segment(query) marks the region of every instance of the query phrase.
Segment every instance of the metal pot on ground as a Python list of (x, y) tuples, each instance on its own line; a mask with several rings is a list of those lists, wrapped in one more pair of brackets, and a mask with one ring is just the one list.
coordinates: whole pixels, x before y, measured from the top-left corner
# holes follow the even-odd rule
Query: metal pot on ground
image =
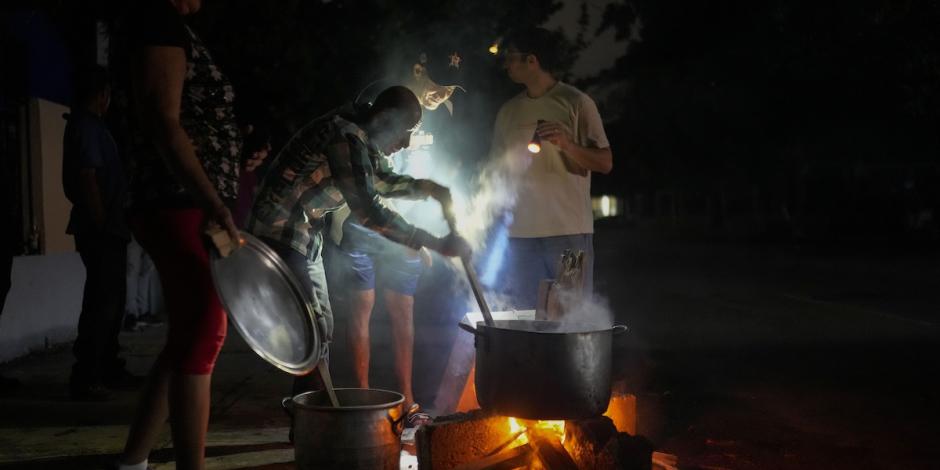
[(333, 407), (325, 391), (306, 392), (291, 398), (285, 398), (282, 404), (293, 419), (295, 457), (297, 468), (301, 470), (326, 469), (356, 470), (360, 469), (397, 470), (400, 464), (401, 444), (400, 437), (404, 424), (403, 402), (404, 396), (396, 392), (375, 389), (337, 388), (335, 392), (341, 407)]
[(624, 325), (608, 327), (582, 323), (535, 320), (496, 320), (491, 327), (480, 321), (475, 329), (463, 323), (461, 327), (475, 334), (476, 361), (475, 384), (477, 399), (482, 408), (502, 415), (528, 419), (549, 420), (576, 419), (602, 415), (605, 411), (611, 396), (611, 359), (613, 335), (627, 331)]

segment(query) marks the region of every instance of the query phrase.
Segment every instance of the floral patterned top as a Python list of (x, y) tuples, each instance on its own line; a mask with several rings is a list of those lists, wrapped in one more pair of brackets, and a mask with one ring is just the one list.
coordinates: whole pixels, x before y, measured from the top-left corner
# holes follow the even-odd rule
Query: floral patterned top
[[(237, 197), (242, 136), (235, 120), (233, 87), (227, 78), (215, 64), (208, 50), (198, 36), (187, 26), (168, 2), (162, 0), (140, 10), (138, 25), (132, 20), (129, 26), (132, 50), (138, 51), (147, 46), (175, 46), (184, 48), (187, 57), (186, 72), (181, 101), (180, 123), (192, 142), (196, 155), (219, 195), (225, 202), (233, 202)], [(132, 169), (130, 193), (131, 207), (187, 207), (195, 204), (192, 198), (172, 174), (153, 143), (142, 134), (140, 126), (132, 126), (129, 153)]]

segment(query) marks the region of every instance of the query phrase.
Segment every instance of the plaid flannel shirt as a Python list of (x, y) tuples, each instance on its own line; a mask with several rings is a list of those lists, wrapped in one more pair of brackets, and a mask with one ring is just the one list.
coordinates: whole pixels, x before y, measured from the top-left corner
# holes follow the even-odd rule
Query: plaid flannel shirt
[(247, 224), (248, 231), (257, 236), (274, 240), (306, 256), (318, 249), (319, 234), (325, 227), (325, 216), (347, 204), (360, 223), (392, 240), (415, 249), (422, 247), (416, 229), (382, 201), (382, 197), (420, 199), (428, 196), (416, 179), (392, 172), (386, 158), (369, 140), (365, 131), (338, 113), (331, 113), (306, 125), (292, 137), (275, 158), (260, 185)]

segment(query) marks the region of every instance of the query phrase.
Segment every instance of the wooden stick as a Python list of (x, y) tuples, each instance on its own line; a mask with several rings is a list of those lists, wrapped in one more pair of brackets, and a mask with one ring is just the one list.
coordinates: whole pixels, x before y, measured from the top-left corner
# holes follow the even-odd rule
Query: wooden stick
[(525, 465), (531, 456), (532, 448), (529, 444), (524, 444), (487, 457), (463, 464), (453, 468), (453, 470), (505, 470), (516, 468)]
[(514, 442), (528, 430), (524, 428), (515, 433), (507, 440), (498, 446), (493, 450), (486, 454), (488, 456), (495, 455), (501, 452), (510, 445)]
[(578, 470), (577, 465), (558, 439), (553, 436), (547, 436), (543, 433), (531, 430), (527, 434), (533, 449), (533, 453), (537, 456), (544, 465), (547, 470)]

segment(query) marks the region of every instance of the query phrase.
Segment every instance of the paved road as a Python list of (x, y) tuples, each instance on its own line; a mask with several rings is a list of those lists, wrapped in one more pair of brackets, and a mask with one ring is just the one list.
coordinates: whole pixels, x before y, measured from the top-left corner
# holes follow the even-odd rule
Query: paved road
[(679, 455), (684, 467), (744, 469), (788, 468), (937, 468), (937, 406), (930, 383), (939, 370), (934, 356), (938, 340), (940, 261), (936, 255), (898, 254), (861, 255), (836, 248), (667, 242), (648, 234), (606, 232), (598, 235), (598, 273), (615, 273), (604, 287), (620, 319), (633, 326), (634, 342), (621, 348), (621, 370), (639, 394), (641, 432), (653, 438), (662, 449)]
[[(937, 374), (938, 317), (940, 266), (937, 255), (835, 253), (832, 248), (680, 242), (640, 231), (605, 229), (596, 234), (596, 283), (618, 319), (633, 330), (615, 345), (616, 373), (638, 397), (640, 431), (661, 449), (679, 455), (682, 468), (783, 469), (936, 468), (938, 407), (930, 383)], [(0, 465), (14, 461), (17, 468), (91, 468), (118, 452), (134, 405), (135, 393), (123, 392), (112, 403), (76, 404), (64, 399), (71, 354), (64, 348), (20, 360), (3, 368), (27, 384), (16, 396), (0, 398)], [(226, 345), (213, 382), (213, 417), (210, 435), (215, 468), (226, 468), (225, 454), (250, 452), (271, 465), (290, 457), (284, 433), (287, 422), (278, 401), (290, 389), (290, 378), (259, 360), (233, 332)], [(431, 403), (450, 341), (459, 333), (452, 326), (462, 307), (452, 305), (454, 275), (438, 270), (422, 282), (417, 310), (421, 343), (416, 360), (418, 401)], [(158, 350), (164, 330), (155, 328), (123, 335), (132, 370), (143, 373)], [(390, 354), (374, 354), (373, 386), (395, 387), (386, 369)], [(337, 384), (350, 384), (339, 337), (334, 360)], [(377, 352), (388, 348), (387, 320), (378, 314), (374, 327)], [(166, 463), (173, 457), (165, 439), (153, 460)]]

